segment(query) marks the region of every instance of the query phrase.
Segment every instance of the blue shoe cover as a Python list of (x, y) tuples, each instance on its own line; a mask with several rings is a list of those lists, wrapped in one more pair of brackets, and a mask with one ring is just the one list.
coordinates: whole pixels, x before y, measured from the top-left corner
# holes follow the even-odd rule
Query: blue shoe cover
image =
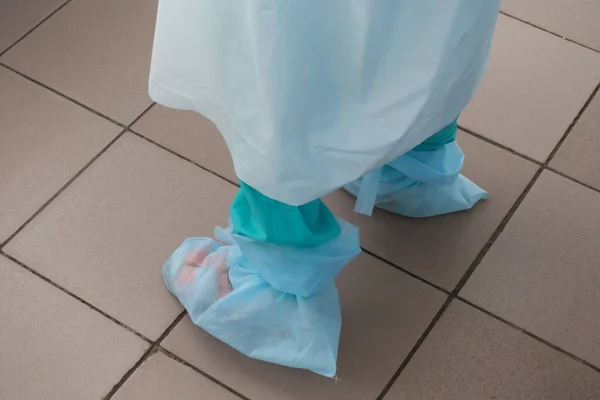
[(409, 217), (418, 218), (430, 217), (470, 209), (479, 201), (487, 198), (487, 192), (460, 174), (464, 159), (464, 155), (455, 141), (442, 146), (439, 150), (429, 151), (418, 151), (412, 150), (390, 163), (345, 186), (345, 190), (357, 197), (357, 201), (355, 211), (370, 216), (374, 206), (391, 212)]
[(212, 335), (249, 357), (290, 367), (306, 369), (328, 377), (335, 377), (341, 322), (341, 315), (338, 294), (334, 279), (346, 264), (360, 253), (358, 228), (340, 219), (341, 235), (322, 245), (314, 247), (277, 246), (232, 234), (230, 229), (216, 228), (215, 236), (223, 245), (209, 238), (189, 238), (172, 254), (163, 267), (162, 273), (167, 288), (183, 304), (194, 323)]

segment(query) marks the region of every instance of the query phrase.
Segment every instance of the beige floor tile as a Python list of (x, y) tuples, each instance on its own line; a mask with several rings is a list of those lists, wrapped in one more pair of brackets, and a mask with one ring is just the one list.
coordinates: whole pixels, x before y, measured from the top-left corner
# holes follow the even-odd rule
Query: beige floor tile
[(148, 345), (142, 340), (68, 295), (8, 260), (0, 255), (0, 342), (0, 399), (41, 399), (54, 400), (77, 399), (99, 399), (111, 389), (142, 355)]
[(574, 119), (600, 80), (600, 54), (559, 38), (506, 16), (500, 16), (493, 44), (489, 72), (474, 99), (462, 115), (459, 122), (463, 126), (539, 161), (545, 160)]
[(513, 329), (461, 302), (454, 301), (422, 345), (384, 400), (569, 400), (594, 400), (600, 398), (600, 374), (578, 362)]
[(598, 162), (600, 153), (600, 93), (596, 95), (567, 138), (551, 162), (550, 166), (568, 175), (594, 187), (600, 189), (600, 162)]
[(117, 135), (120, 129), (115, 125), (48, 91), (5, 69), (0, 66), (0, 244), (15, 231), (90, 160)]
[(2, 0), (0, 3), (0, 54), (15, 42), (67, 0)]
[(502, 0), (502, 10), (509, 14), (562, 36), (596, 49), (600, 50), (600, 7), (600, 2), (592, 0)]
[(362, 255), (359, 259), (347, 267), (338, 279), (343, 315), (343, 326), (339, 357), (338, 381), (318, 376), (309, 372), (290, 369), (267, 364), (247, 358), (217, 341), (193, 325), (187, 316), (165, 340), (165, 347), (251, 399), (272, 400), (311, 399), (344, 400), (375, 399), (416, 342), (444, 301), (445, 295), (389, 266), (367, 255)]
[(157, 0), (74, 0), (2, 57), (1, 61), (98, 111), (124, 123), (129, 123), (151, 103), (147, 90), (151, 48), (157, 4)]
[(600, 367), (600, 315), (597, 308), (600, 303), (600, 272), (598, 268), (600, 257), (600, 194), (550, 172), (544, 172), (482, 262), (478, 267), (461, 294), (465, 298), (572, 353)]
[(220, 133), (212, 123), (195, 112), (175, 110), (156, 105), (132, 127), (135, 131), (212, 171), (235, 182), (237, 178), (233, 168), (232, 160), (226, 145)]
[(169, 255), (186, 237), (211, 235), (213, 226), (227, 222), (229, 204), (235, 193), (235, 187), (144, 140), (128, 134), (117, 142), (4, 248), (6, 252), (133, 328), (153, 339), (157, 338), (181, 311), (181, 306), (168, 293), (163, 283), (160, 268)]
[(188, 367), (171, 359), (159, 352), (149, 358), (129, 379), (113, 398), (115, 400), (165, 400), (169, 399), (186, 400), (239, 400), (239, 397), (235, 396), (218, 385), (210, 381)]
[(458, 140), (465, 153), (465, 175), (489, 191), (489, 199), (480, 203), (470, 211), (428, 219), (410, 219), (377, 210), (371, 218), (353, 212), (355, 199), (345, 193), (339, 192), (332, 195), (327, 199), (327, 203), (337, 214), (359, 226), (361, 230), (361, 243), (363, 247), (428, 280), (449, 290), (453, 289), (531, 179), (536, 169), (535, 165), (464, 133), (459, 133)]

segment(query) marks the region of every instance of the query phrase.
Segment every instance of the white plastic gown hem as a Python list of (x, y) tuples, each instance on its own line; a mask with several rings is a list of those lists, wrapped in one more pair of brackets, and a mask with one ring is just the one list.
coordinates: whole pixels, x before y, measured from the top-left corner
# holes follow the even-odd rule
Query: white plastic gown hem
[(397, 158), (452, 122), (470, 100), (484, 74), (500, 0), (301, 0), (160, 0), (151, 69), (150, 94), (155, 101), (170, 107), (197, 111), (215, 123), (225, 139), (232, 155), (236, 172), (242, 180), (268, 197), (292, 205), (305, 204), (334, 190)]
[[(338, 219), (342, 230), (341, 235), (322, 245), (314, 247), (278, 246), (231, 234), (231, 230), (215, 229), (215, 238), (228, 245), (222, 245), (209, 238), (188, 238), (172, 255), (163, 267), (163, 278), (169, 290), (184, 306), (193, 322), (215, 337), (250, 357), (290, 367), (306, 369), (331, 378), (336, 372), (339, 337), (341, 328), (341, 315), (338, 294), (334, 279), (346, 264), (360, 253), (358, 229), (347, 222)], [(197, 260), (195, 254), (203, 253)]]

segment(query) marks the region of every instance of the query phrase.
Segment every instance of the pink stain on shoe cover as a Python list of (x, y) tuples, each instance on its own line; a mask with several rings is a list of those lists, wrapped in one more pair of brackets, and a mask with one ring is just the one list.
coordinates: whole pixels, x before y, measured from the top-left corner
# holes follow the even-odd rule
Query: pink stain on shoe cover
[(193, 252), (189, 254), (185, 257), (183, 265), (180, 268), (177, 274), (176, 279), (176, 284), (181, 287), (189, 284), (193, 281), (195, 276), (196, 268), (202, 267), (204, 262), (208, 258), (210, 251), (204, 248), (203, 248), (198, 251)]
[(223, 251), (215, 251), (211, 252), (203, 247), (198, 251), (192, 252), (185, 257), (184, 262), (177, 273), (176, 282), (177, 286), (185, 286), (193, 282), (197, 268), (214, 266), (217, 273), (218, 299), (222, 298), (232, 291), (232, 287), (228, 275), (229, 268), (226, 263), (227, 252)]

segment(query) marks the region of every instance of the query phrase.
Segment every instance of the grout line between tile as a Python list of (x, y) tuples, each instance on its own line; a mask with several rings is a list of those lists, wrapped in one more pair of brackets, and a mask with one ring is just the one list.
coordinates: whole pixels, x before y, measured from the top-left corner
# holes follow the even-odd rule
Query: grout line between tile
[(540, 166), (531, 180), (500, 223), (490, 238), (484, 245), (482, 249), (457, 284), (451, 294), (453, 297), (457, 296), (460, 291), (474, 272), (477, 267), (481, 262), (510, 221), (510, 220), (541, 175), (545, 167)]
[[(500, 149), (508, 152), (525, 160), (535, 164), (539, 166), (544, 166), (544, 163), (533, 159), (527, 156), (505, 146), (495, 142), (477, 133), (462, 127), (459, 128), (470, 135), (487, 143)], [(569, 175), (554, 168), (549, 166), (545, 166), (544, 169), (552, 172), (575, 183), (576, 183), (596, 192), (600, 193), (600, 188), (596, 188)]]
[(155, 342), (153, 341), (137, 331), (119, 321), (115, 318), (108, 314), (98, 308), (72, 292), (41, 274), (14, 257), (0, 250), (0, 255), (11, 261), (19, 266), (29, 272), (80, 302), (87, 306), (126, 330), (152, 345)]
[(25, 79), (42, 87), (47, 90), (75, 104), (100, 117), (122, 128), (125, 128), (129, 125), (126, 125), (113, 119), (108, 116), (103, 114), (84, 104), (61, 92), (31, 77), (0, 61), (0, 66), (20, 76)]
[(108, 394), (103, 397), (103, 400), (107, 400), (111, 399), (133, 374), (149, 357), (153, 355), (158, 351), (156, 345), (151, 345), (149, 349), (145, 351), (141, 358), (135, 363), (111, 389)]
[(205, 377), (205, 378), (218, 385), (224, 389), (237, 396), (243, 400), (250, 400), (250, 399), (229, 386), (220, 381), (178, 356), (161, 346), (157, 346), (158, 350), (170, 358), (184, 365)]
[(559, 352), (578, 362), (579, 362), (592, 369), (595, 371), (600, 373), (600, 368), (581, 358), (540, 337), (497, 315), (459, 296), (456, 296), (456, 299), (470, 306), (487, 315), (512, 328), (540, 342), (554, 350)]
[(165, 349), (160, 345), (163, 341), (181, 321), (187, 314), (187, 310), (183, 310), (163, 332), (156, 341), (146, 340), (152, 345), (133, 366), (125, 374), (103, 399), (104, 400), (110, 400), (144, 362), (158, 351), (177, 362), (182, 364), (200, 374), (212, 382), (217, 384), (228, 391), (244, 400), (249, 400), (249, 399), (223, 383), (196, 367)]
[(156, 345), (160, 345), (162, 342), (171, 332), (179, 323), (185, 316), (188, 312), (185, 310), (183, 310), (164, 331), (155, 342)]
[(67, 0), (57, 8), (44, 18), (32, 28), (19, 38), (7, 48), (0, 52), (0, 57), (1, 57), (14, 47), (34, 31), (45, 22), (52, 17), (68, 4), (72, 0)]
[(409, 353), (405, 358), (392, 377), (380, 393), (376, 400), (383, 400), (395, 383), (398, 378), (410, 362), (420, 347), (424, 342), (437, 323), (441, 318), (443, 314), (449, 306), (453, 299), (453, 295), (449, 295), (444, 303), (433, 318), (432, 320), (423, 333), (419, 338)]
[(547, 167), (559, 150), (562, 145), (566, 140), (569, 135), (579, 121), (581, 117), (587, 109), (599, 91), (600, 89), (600, 81), (594, 89), (583, 106), (569, 126), (544, 163), (544, 167)]
[(157, 344), (153, 344), (142, 356), (124, 375), (113, 387), (105, 397), (103, 397), (103, 400), (110, 400), (124, 385), (129, 379), (143, 364), (148, 359), (155, 354), (159, 352), (176, 362), (181, 364), (199, 374), (203, 376), (203, 377), (227, 391), (243, 400), (250, 400), (250, 399), (208, 374), (169, 351)]
[(192, 160), (172, 150), (134, 130), (131, 128), (127, 128), (131, 133), (142, 139), (155, 145), (173, 155), (183, 160), (188, 162), (201, 169), (239, 188), (241, 186), (237, 183), (215, 172), (208, 168), (203, 166)]
[(552, 172), (560, 176), (580, 185), (595, 192), (600, 193), (600, 188), (596, 188), (590, 185), (568, 175), (558, 170), (551, 167), (546, 167), (545, 170)]
[(459, 125), (458, 128), (468, 134), (480, 140), (498, 148), (539, 166), (543, 164), (542, 162), (536, 160), (513, 149), (492, 140), (463, 126)]
[(15, 237), (36, 217), (73, 182), (84, 172), (118, 140), (122, 137), (127, 130), (123, 129), (120, 133), (115, 136), (104, 148), (89, 161), (71, 178), (60, 188), (36, 211), (15, 231), (2, 243), (0, 245), (0, 251)]
[(151, 104), (144, 109), (140, 114), (129, 123), (126, 127), (128, 129), (136, 123), (152, 109), (156, 104), (155, 102), (151, 102)]
[(396, 264), (384, 258), (361, 246), (361, 250), (365, 253), (392, 267), (427, 285), (444, 293), (448, 295), (451, 293), (442, 287), (435, 284)]
[(513, 19), (537, 29), (538, 29), (551, 35), (559, 38), (584, 48), (592, 51), (596, 53), (600, 53), (600, 51), (587, 45), (581, 43), (577, 41), (561, 35), (557, 33), (525, 20), (515, 16), (509, 13), (504, 11), (500, 11), (500, 14)]

